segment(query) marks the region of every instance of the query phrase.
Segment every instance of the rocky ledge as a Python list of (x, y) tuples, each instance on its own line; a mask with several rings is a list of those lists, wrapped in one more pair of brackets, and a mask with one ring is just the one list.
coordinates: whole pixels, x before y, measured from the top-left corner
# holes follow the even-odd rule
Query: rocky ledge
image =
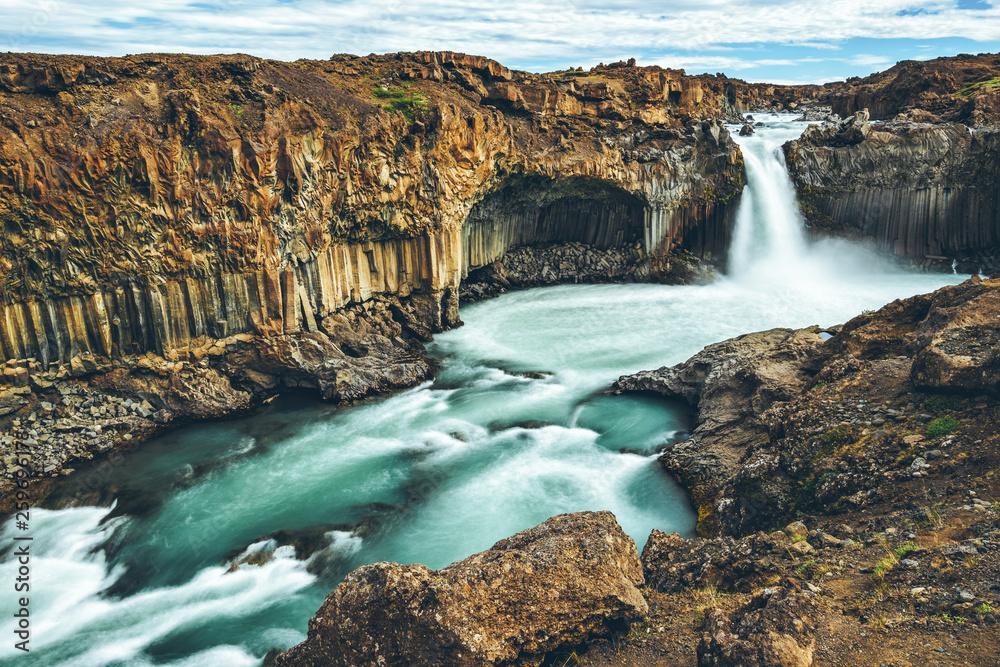
[(601, 250), (582, 243), (569, 243), (518, 247), (510, 251), (501, 258), (469, 274), (460, 289), (460, 303), (468, 303), (497, 296), (509, 290), (569, 283), (654, 282), (665, 284), (685, 284), (710, 281), (715, 274), (714, 266), (685, 251), (676, 251), (666, 254), (645, 252), (640, 244), (630, 247)]
[(895, 302), (874, 313), (867, 313), (832, 329), (775, 330), (747, 335), (710, 346), (681, 365), (622, 377), (613, 385), (616, 391), (648, 391), (689, 402), (698, 411), (692, 436), (664, 452), (660, 461), (691, 490), (699, 511), (699, 532), (705, 534), (744, 535), (754, 530), (776, 527), (802, 513), (858, 509), (929, 477), (933, 468), (944, 477), (968, 466), (968, 459), (995, 456), (1000, 385), (1000, 279), (982, 281), (975, 276), (963, 284)]

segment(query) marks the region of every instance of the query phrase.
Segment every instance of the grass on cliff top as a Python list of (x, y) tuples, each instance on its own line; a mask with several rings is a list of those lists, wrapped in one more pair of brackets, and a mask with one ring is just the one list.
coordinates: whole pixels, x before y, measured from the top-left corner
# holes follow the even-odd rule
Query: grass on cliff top
[(990, 79), (968, 84), (962, 87), (955, 95), (962, 97), (967, 97), (973, 93), (985, 89), (1000, 88), (1000, 76), (997, 76)]
[(387, 111), (401, 111), (409, 123), (413, 123), (417, 112), (427, 109), (429, 104), (427, 96), (418, 91), (410, 91), (404, 88), (398, 89), (388, 89), (381, 87), (377, 87), (372, 90), (375, 97), (385, 101), (382, 106)]

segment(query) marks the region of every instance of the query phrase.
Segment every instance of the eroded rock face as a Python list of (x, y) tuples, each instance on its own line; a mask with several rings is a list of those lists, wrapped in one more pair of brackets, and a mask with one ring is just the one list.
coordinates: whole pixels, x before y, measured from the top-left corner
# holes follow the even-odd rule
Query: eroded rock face
[(930, 339), (915, 357), (911, 371), (911, 378), (915, 385), (931, 389), (945, 389), (995, 393), (1000, 391), (1000, 296), (996, 290), (983, 290), (966, 301), (954, 304), (939, 300), (934, 301), (926, 319), (932, 321), (946, 320), (941, 327), (930, 334)]
[(353, 571), (328, 597), (310, 623), (307, 640), (278, 657), (276, 665), (302, 666), (313, 665), (413, 665), (472, 666), (540, 663), (545, 653), (563, 645), (574, 645), (644, 616), (648, 605), (637, 588), (643, 584), (643, 573), (633, 541), (621, 529), (610, 512), (588, 512), (558, 516), (495, 544), (491, 549), (434, 572), (423, 566), (380, 562)]
[(784, 588), (771, 588), (763, 591), (737, 610), (730, 612), (715, 609), (707, 615), (705, 634), (697, 649), (699, 667), (810, 667), (813, 663), (815, 640), (813, 623), (810, 618), (810, 606), (805, 600)]
[(1000, 131), (995, 128), (974, 129), (962, 124), (935, 124), (936, 117), (917, 109), (891, 122), (869, 123), (867, 108), (842, 123), (811, 125), (799, 140), (784, 144), (786, 160), (808, 222), (817, 231), (873, 239), (883, 250), (912, 259), (925, 266), (949, 269), (953, 260), (959, 261), (959, 271), (988, 273), (1000, 266), (1000, 230), (995, 212), (1000, 204), (998, 177), (1000, 173)]
[[(824, 343), (816, 329), (764, 331), (710, 346), (684, 364), (620, 378), (615, 389), (649, 391), (688, 401), (699, 410), (693, 435), (664, 452), (660, 462), (688, 489), (699, 512), (698, 531), (703, 535), (744, 536), (783, 525), (800, 513), (812, 511), (844, 511), (863, 507), (891, 493), (895, 483), (925, 476), (924, 448), (940, 464), (942, 450), (966, 420), (971, 433), (994, 434), (997, 420), (990, 408), (1000, 391), (1000, 367), (997, 343), (1000, 339), (1000, 280), (972, 277), (963, 284), (894, 302), (873, 313), (865, 313), (830, 331), (836, 334)], [(703, 577), (693, 569), (704, 557), (682, 558), (667, 538), (652, 541), (647, 559), (663, 552), (667, 561), (691, 562), (673, 574), (651, 577), (669, 590), (686, 574)], [(961, 404), (958, 397), (975, 397), (982, 409), (942, 413), (940, 405)], [(720, 562), (737, 563), (728, 557)]]
[(608, 67), (590, 75), (549, 77), (510, 70), (491, 60), (451, 53), (422, 53), (289, 64), (243, 56), (202, 57), (154, 55), (110, 59), (9, 54), (0, 59), (0, 210), (8, 224), (0, 241), (0, 357), (68, 366), (77, 355), (110, 358), (153, 351), (161, 355), (244, 332), (267, 335), (314, 331), (320, 319), (376, 296), (430, 299), (438, 312), (422, 323), (432, 332), (457, 324), (457, 287), (466, 271), (492, 262), (512, 246), (551, 241), (578, 241), (608, 249), (642, 241), (646, 253), (693, 243), (697, 254), (718, 254), (729, 238), (727, 210), (743, 184), (740, 154), (720, 121), (735, 106), (776, 90), (745, 85), (728, 96), (718, 82), (658, 68)]
[(822, 340), (817, 327), (801, 330), (777, 329), (749, 334), (711, 345), (684, 363), (619, 378), (611, 388), (618, 391), (648, 391), (684, 401), (697, 409), (695, 428), (689, 438), (674, 445), (661, 456), (661, 463), (688, 488), (699, 511), (699, 533), (712, 534), (716, 529), (712, 507), (715, 496), (734, 472), (749, 445), (768, 441), (768, 429), (757, 417), (776, 402), (788, 400), (803, 389), (803, 367)]
[(997, 89), (987, 83), (1000, 74), (1000, 58), (997, 54), (961, 55), (954, 57), (946, 57), (925, 61), (902, 61), (886, 71), (862, 78), (853, 77), (843, 84), (831, 86), (827, 98), (835, 113), (845, 117), (867, 108), (875, 119), (888, 120), (901, 113), (919, 109), (938, 116), (945, 120), (961, 122), (974, 125), (1000, 122), (1000, 107), (997, 103)]

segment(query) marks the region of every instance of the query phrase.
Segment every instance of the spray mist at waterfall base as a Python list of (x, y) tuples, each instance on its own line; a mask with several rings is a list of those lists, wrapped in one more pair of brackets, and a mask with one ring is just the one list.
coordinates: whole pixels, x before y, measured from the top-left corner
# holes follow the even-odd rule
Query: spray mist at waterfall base
[[(25, 665), (256, 665), (271, 648), (286, 648), (304, 639), (308, 620), (347, 571), (382, 559), (442, 567), (561, 512), (610, 509), (641, 548), (652, 528), (691, 536), (695, 518), (682, 490), (658, 467), (656, 452), (686, 435), (688, 409), (645, 396), (607, 396), (602, 391), (621, 374), (681, 362), (712, 342), (763, 328), (836, 324), (893, 300), (961, 281), (961, 276), (909, 273), (859, 247), (834, 242), (809, 243), (802, 229), (791, 189), (775, 148), (805, 128), (784, 118), (763, 117), (768, 126), (741, 140), (750, 177), (735, 233), (729, 273), (710, 285), (674, 287), (654, 285), (578, 285), (520, 291), (463, 308), (464, 327), (436, 336), (429, 350), (442, 364), (434, 382), (354, 407), (333, 406), (291, 396), (250, 418), (189, 427), (145, 444), (112, 471), (107, 488), (136, 491), (143, 504), (107, 521), (108, 507), (33, 511), (32, 653), (16, 654), (11, 641), (0, 644), (0, 660)], [(292, 536), (319, 535), (309, 555), (270, 536), (280, 531)], [(7, 553), (0, 568), (0, 580), (13, 581), (17, 566)], [(1, 635), (11, 638), (13, 609), (3, 605)], [(0, 534), (0, 545), (9, 545), (16, 528), (9, 522)], [(243, 553), (256, 563), (230, 567)]]

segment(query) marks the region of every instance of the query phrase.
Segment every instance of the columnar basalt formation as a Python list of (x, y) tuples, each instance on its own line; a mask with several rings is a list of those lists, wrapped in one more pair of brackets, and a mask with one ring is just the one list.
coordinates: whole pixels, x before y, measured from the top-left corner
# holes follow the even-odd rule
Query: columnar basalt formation
[(800, 139), (784, 145), (786, 160), (806, 216), (814, 229), (872, 239), (884, 250), (925, 263), (950, 264), (955, 259), (963, 272), (995, 271), (1000, 264), (1000, 146), (1000, 131), (994, 128), (975, 129), (961, 124), (936, 124), (906, 120), (869, 124), (867, 112), (860, 112), (841, 125), (811, 126)]
[(91, 372), (90, 357), (110, 359), (152, 351), (164, 357), (245, 332), (264, 336), (318, 330), (324, 317), (377, 296), (428, 300), (434, 306), (417, 308), (430, 332), (457, 324), (457, 289), (463, 275), (498, 258), (511, 247), (548, 241), (578, 241), (603, 249), (643, 242), (646, 254), (684, 247), (701, 256), (721, 256), (729, 235), (729, 215), (742, 184), (740, 155), (718, 120), (769, 89), (693, 77), (674, 71), (615, 64), (592, 71), (537, 75), (511, 71), (487, 59), (451, 53), (422, 53), (282, 63), (243, 56), (144, 55), (118, 59), (8, 55), (0, 63), (0, 210), (5, 229), (0, 248), (0, 355), (9, 360), (31, 360), (42, 369), (62, 363), (64, 375)]

